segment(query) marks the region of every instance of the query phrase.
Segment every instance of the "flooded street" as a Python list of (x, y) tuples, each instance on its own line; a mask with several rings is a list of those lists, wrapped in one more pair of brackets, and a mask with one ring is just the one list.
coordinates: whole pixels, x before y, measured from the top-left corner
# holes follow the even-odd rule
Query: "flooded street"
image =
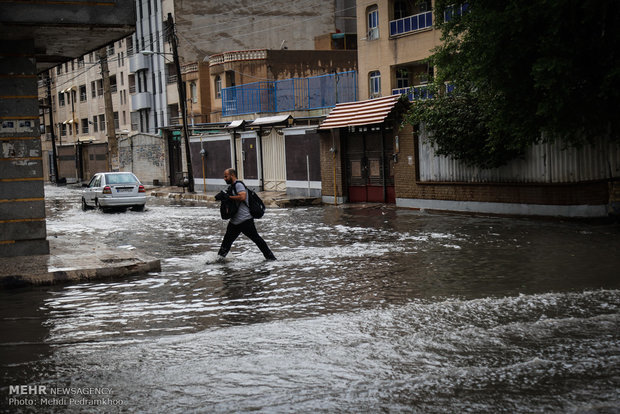
[(241, 235), (224, 264), (213, 263), (226, 227), (216, 207), (198, 203), (150, 198), (145, 212), (105, 213), (79, 210), (80, 192), (75, 189), (46, 186), (48, 238), (65, 237), (86, 245), (97, 243), (142, 251), (162, 260), (162, 272), (110, 281), (0, 291), (0, 315), (3, 412), (85, 412), (84, 403), (8, 407), (9, 384), (105, 389), (111, 404), (89, 409), (93, 412), (185, 413), (190, 412), (433, 412), (620, 413), (620, 231), (619, 225), (429, 214), (383, 206), (328, 206), (269, 210), (256, 226), (279, 260), (266, 263), (256, 245)]

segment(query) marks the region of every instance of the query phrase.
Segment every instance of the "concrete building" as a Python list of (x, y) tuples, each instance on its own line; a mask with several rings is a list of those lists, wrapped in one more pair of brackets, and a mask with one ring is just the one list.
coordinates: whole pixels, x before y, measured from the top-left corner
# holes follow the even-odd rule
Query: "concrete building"
[[(58, 177), (69, 182), (77, 182), (87, 180), (96, 172), (108, 170), (108, 137), (102, 66), (98, 50), (59, 65), (49, 71), (39, 82), (41, 105), (41, 124), (46, 127), (42, 137), (42, 143), (46, 180), (54, 176), (52, 157), (52, 127), (58, 156)], [(136, 82), (129, 73), (128, 51), (132, 48), (131, 36), (107, 45), (104, 51), (106, 57), (109, 74), (113, 121), (116, 137), (126, 136), (137, 127), (132, 125), (132, 120), (129, 102), (130, 93)], [(47, 96), (47, 82), (50, 82), (51, 100)], [(51, 119), (48, 106), (51, 102)]]
[(429, 0), (417, 1), (378, 1), (367, 0), (357, 1), (359, 72), (359, 99), (368, 99), (395, 94), (408, 93), (410, 87), (423, 88), (433, 76), (433, 68), (423, 61), (429, 57), (432, 49), (440, 43), (441, 31), (434, 29), (432, 8), (434, 4)]
[(440, 42), (440, 32), (434, 28), (435, 20), (444, 17), (434, 15), (431, 1), (366, 0), (357, 2), (358, 32), (359, 102), (337, 105), (320, 126), (322, 198), (327, 202), (385, 202), (408, 208), (494, 214), (581, 217), (604, 217), (617, 206), (617, 183), (620, 176), (620, 146), (601, 141), (579, 149), (564, 149), (562, 143), (534, 145), (522, 159), (514, 160), (504, 167), (486, 170), (470, 167), (444, 156), (439, 156), (425, 140), (426, 132), (422, 126), (403, 125), (402, 113), (406, 108), (406, 102), (429, 98), (425, 92), (427, 82), (432, 80), (434, 70), (423, 61)]
[(174, 13), (180, 35), (179, 50), (185, 64), (200, 61), (206, 57), (227, 51), (248, 50), (260, 48), (270, 49), (311, 50), (315, 47), (315, 37), (330, 33), (356, 33), (355, 0), (303, 0), (295, 2), (280, 0), (253, 3), (249, 2), (242, 3), (230, 1), (211, 2), (207, 4), (200, 0), (174, 1)]
[(233, 51), (211, 56), (209, 60), (209, 74), (212, 87), (210, 97), (211, 119), (216, 119), (222, 129), (217, 133), (210, 133), (215, 127), (213, 122), (203, 126), (196, 124), (192, 129), (191, 148), (196, 188), (213, 190), (222, 186), (221, 174), (224, 168), (234, 166), (247, 185), (261, 190), (284, 191), (293, 195), (320, 196), (320, 165), (318, 137), (315, 130), (318, 122), (335, 103), (356, 99), (356, 51), (330, 50), (279, 50), (256, 49), (245, 51)]
[(37, 74), (90, 52), (128, 35), (134, 30), (135, 18), (133, 1), (121, 1), (104, 3), (37, 3), (17, 1), (5, 1), (0, 4), (0, 112), (0, 142), (1, 146), (0, 163), (0, 256), (12, 256), (44, 254), (50, 252), (46, 236), (43, 166), (39, 119)]

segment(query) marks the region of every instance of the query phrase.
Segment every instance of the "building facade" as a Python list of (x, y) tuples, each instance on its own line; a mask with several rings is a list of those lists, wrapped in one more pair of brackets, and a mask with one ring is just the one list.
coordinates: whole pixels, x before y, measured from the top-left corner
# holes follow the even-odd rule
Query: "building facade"
[(433, 23), (435, 18), (432, 8), (435, 4), (429, 0), (417, 1), (404, 1), (398, 0), (378, 1), (366, 0), (357, 2), (359, 71), (359, 99), (368, 99), (410, 92), (410, 88), (423, 89), (432, 78), (434, 69), (425, 62), (430, 55), (433, 48), (440, 44), (440, 31), (435, 29)]
[[(39, 79), (42, 143), (44, 155), (45, 175), (48, 179), (56, 176), (69, 182), (88, 180), (92, 174), (109, 168), (108, 145), (109, 128), (113, 125), (115, 137), (126, 136), (132, 131), (130, 99), (133, 81), (129, 72), (129, 52), (132, 48), (132, 38), (128, 37), (112, 43), (101, 50), (92, 52), (57, 66)], [(104, 85), (102, 69), (107, 66), (110, 83), (109, 94), (113, 107), (106, 113), (106, 92)], [(58, 171), (55, 175), (52, 159), (52, 134), (56, 145)], [(111, 115), (113, 123), (109, 123), (107, 118)], [(106, 61), (104, 66), (101, 53)]]
[[(209, 62), (211, 119), (218, 120), (202, 126), (197, 124), (192, 126), (191, 151), (196, 188), (212, 190), (222, 186), (221, 171), (231, 166), (237, 169), (240, 177), (250, 186), (261, 190), (282, 191), (297, 195), (320, 196), (320, 166), (319, 147), (316, 124), (336, 102), (356, 99), (356, 51), (314, 50), (305, 51), (256, 49), (247, 51), (233, 51), (211, 56)], [(221, 129), (218, 133), (208, 132), (214, 130), (218, 123)]]
[[(426, 85), (433, 80), (434, 69), (425, 62), (439, 42), (441, 33), (435, 27), (438, 18), (433, 11), (434, 1), (357, 1), (358, 31), (359, 103), (337, 105), (320, 126), (322, 194), (324, 202), (386, 202), (413, 209), (454, 211), (471, 213), (581, 217), (605, 217), (617, 204), (616, 182), (620, 174), (620, 147), (602, 141), (577, 149), (564, 149), (561, 143), (536, 145), (520, 160), (515, 160), (500, 168), (486, 170), (468, 167), (459, 162), (437, 154), (427, 142), (424, 127), (404, 124), (396, 102), (432, 98), (426, 94)], [(383, 113), (385, 105), (393, 105), (389, 112)]]

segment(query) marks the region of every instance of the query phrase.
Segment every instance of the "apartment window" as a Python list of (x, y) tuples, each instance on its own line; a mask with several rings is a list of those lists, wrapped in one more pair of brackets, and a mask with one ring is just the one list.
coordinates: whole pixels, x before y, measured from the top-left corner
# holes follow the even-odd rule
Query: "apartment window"
[(119, 120), (119, 114), (118, 112), (114, 112), (113, 114), (114, 118), (114, 124), (116, 130), (120, 129)]
[(110, 83), (110, 89), (111, 93), (116, 93), (117, 91), (117, 84), (116, 75), (113, 75), (109, 77)]
[(446, 8), (444, 12), (444, 21), (447, 22), (451, 20), (455, 16), (461, 16), (468, 12), (468, 7), (469, 7), (468, 3), (462, 3), (464, 4), (456, 5), (452, 5)]
[(97, 95), (99, 96), (103, 95), (103, 80), (101, 79), (97, 81)]
[(136, 91), (136, 84), (135, 75), (133, 74), (129, 74), (128, 77), (129, 94), (130, 93), (135, 93)]
[(79, 57), (77, 61), (78, 65), (77, 64), (78, 68), (84, 68), (85, 64), (84, 60), (84, 56), (80, 56), (82, 57)]
[(58, 93), (58, 102), (60, 107), (66, 106), (65, 105), (65, 94), (61, 92), (62, 93)]
[(374, 71), (369, 73), (369, 97), (372, 98), (380, 97), (381, 95), (381, 76), (379, 71)]
[(80, 91), (80, 102), (84, 102), (87, 101), (87, 90), (86, 85), (80, 85), (79, 89)]
[(56, 73), (57, 75), (62, 74), (62, 65), (60, 65), (56, 67)]
[(93, 124), (93, 132), (98, 132), (98, 125), (97, 116), (93, 116), (93, 121), (90, 123)]
[(375, 5), (368, 8), (367, 15), (367, 40), (374, 40), (379, 38), (378, 15), (378, 7)]
[(60, 125), (60, 134), (61, 136), (65, 136), (67, 135), (67, 131), (66, 124), (64, 124), (64, 123)]
[(115, 52), (114, 45), (113, 43), (109, 45), (108, 44), (107, 51), (107, 56), (112, 57), (114, 57), (113, 56)]
[(72, 125), (74, 125), (75, 133), (73, 134), (77, 136), (79, 133), (79, 122), (76, 122)]
[(96, 93), (96, 83), (97, 82), (93, 81), (91, 83), (91, 98), (96, 98), (97, 94)]
[(192, 103), (196, 103), (198, 102), (197, 93), (197, 86), (195, 82), (191, 82), (190, 85), (190, 91), (191, 101)]
[(100, 115), (99, 116), (99, 127), (100, 131), (104, 132), (106, 130), (105, 123), (105, 116), (106, 115), (102, 114)]
[(123, 124), (125, 125), (127, 124), (126, 111), (124, 111), (122, 112), (123, 120)]
[(82, 134), (88, 134), (89, 132), (88, 119), (86, 118), (82, 118), (80, 122), (82, 127)]
[(221, 78), (218, 74), (215, 79), (215, 94), (216, 99), (220, 99), (221, 97), (222, 83)]

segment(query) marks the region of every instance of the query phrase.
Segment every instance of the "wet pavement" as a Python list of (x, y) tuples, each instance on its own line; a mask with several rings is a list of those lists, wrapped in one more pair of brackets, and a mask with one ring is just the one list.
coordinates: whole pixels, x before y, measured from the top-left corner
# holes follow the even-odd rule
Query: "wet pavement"
[[(57, 286), (24, 288), (0, 292), (0, 312), (2, 384), (0, 399), (3, 409), (13, 412), (84, 412), (87, 403), (100, 403), (92, 412), (425, 412), (585, 412), (600, 413), (617, 412), (620, 400), (620, 232), (619, 226), (570, 222), (425, 214), (382, 206), (331, 206), (269, 209), (256, 226), (278, 258), (278, 262), (265, 262), (257, 248), (244, 237), (237, 240), (226, 263), (213, 263), (226, 226), (215, 207), (199, 201), (151, 198), (146, 212), (105, 213), (79, 210), (79, 194), (70, 189), (46, 188), (49, 237), (70, 237), (76, 243), (96, 243), (116, 249), (143, 252), (161, 260), (161, 271), (118, 279)], [(16, 395), (9, 386), (20, 384), (67, 390), (67, 400), (51, 401), (39, 395)], [(98, 390), (101, 394), (75, 394), (83, 389)], [(30, 399), (38, 405), (15, 405)]]

